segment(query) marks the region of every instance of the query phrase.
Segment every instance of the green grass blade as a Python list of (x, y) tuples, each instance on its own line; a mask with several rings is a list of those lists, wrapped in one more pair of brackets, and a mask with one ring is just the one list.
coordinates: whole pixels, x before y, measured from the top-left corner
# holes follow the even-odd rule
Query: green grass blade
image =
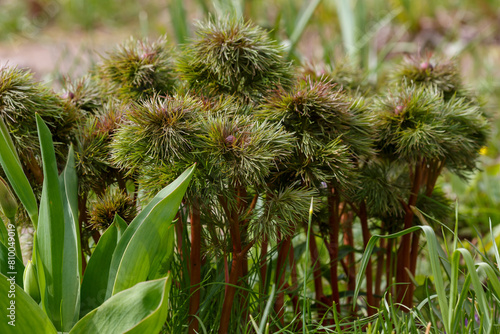
[(189, 32), (187, 16), (183, 0), (175, 0), (170, 3), (169, 9), (170, 17), (172, 21), (173, 28), (178, 44), (184, 44), (189, 35)]
[(290, 43), (289, 47), (288, 52), (291, 53), (295, 50), (295, 48), (304, 32), (311, 18), (319, 4), (320, 4), (321, 0), (313, 0), (304, 2), (305, 8), (301, 13), (302, 13), (295, 24), (292, 34), (290, 36)]
[(6, 143), (12, 152), (13, 152), (16, 159), (19, 164), (21, 163), (18, 154), (8, 130), (8, 129), (2, 117), (0, 117), (0, 132), (4, 139), (5, 139)]
[(449, 331), (449, 323), (448, 319), (449, 315), (449, 307), (447, 298), (445, 294), (445, 289), (441, 269), (438, 249), (439, 247), (437, 239), (433, 230), (428, 226), (415, 226), (400, 232), (388, 235), (375, 235), (370, 239), (364, 252), (361, 261), (360, 269), (356, 278), (356, 287), (353, 298), (356, 299), (359, 294), (360, 287), (369, 259), (378, 240), (382, 238), (387, 239), (396, 238), (416, 231), (420, 229), (423, 231), (426, 237), (430, 263), (438, 296), (438, 302), (442, 312), (443, 320), (448, 333)]
[[(19, 334), (57, 334), (57, 331), (49, 319), (36, 302), (17, 285), (12, 285), (6, 276), (0, 274), (0, 303), (0, 307), (3, 313), (2, 321), (0, 321), (0, 333)], [(15, 301), (15, 306), (14, 317), (9, 317), (11, 304), (12, 301)], [(11, 292), (11, 288), (14, 288), (14, 293)], [(9, 321), (14, 321), (10, 325)]]
[(259, 329), (260, 333), (264, 333), (267, 321), (267, 319), (271, 310), (271, 308), (274, 302), (274, 300), (276, 289), (275, 285), (273, 285), (265, 308), (259, 325)]
[(351, 1), (347, 0), (336, 0), (336, 4), (338, 16), (340, 23), (341, 28), (342, 40), (346, 54), (351, 57), (356, 55), (356, 44), (355, 33), (357, 28), (355, 18), (354, 12), (351, 6)]
[(25, 208), (33, 224), (36, 229), (38, 222), (38, 208), (36, 199), (32, 189), (20, 163), (19, 158), (13, 144), (2, 118), (0, 116), (0, 163), (14, 191)]
[[(303, 333), (305, 334), (306, 332), (306, 320), (305, 316), (307, 307), (307, 297), (306, 299), (307, 291), (307, 268), (308, 264), (307, 257), (307, 251), (305, 253), (304, 275), (303, 294), (302, 299), (303, 297), (302, 323), (303, 327)], [(311, 203), (309, 211), (309, 215), (307, 231), (306, 240), (306, 250), (310, 250), (309, 249), (309, 246), (311, 230), (312, 220), (313, 211), (314, 197), (311, 198)]]
[(489, 223), (490, 235), (492, 246), (493, 248), (496, 261), (496, 264), (499, 271), (500, 269), (500, 255), (497, 244), (496, 243), (496, 237), (493, 232), (492, 224), (491, 219), (489, 219)]
[(5, 224), (0, 216), (0, 243), (7, 245), (8, 239), (8, 232), (6, 228)]
[[(490, 312), (486, 297), (480, 280), (478, 275), (476, 271), (475, 264), (469, 251), (463, 248), (458, 248), (453, 254), (452, 259), (452, 263), (457, 266), (459, 265), (459, 258), (461, 254), (465, 262), (466, 266), (471, 277), (472, 284), (474, 288), (478, 305), (483, 317), (484, 326), (488, 332), (492, 324), (489, 313)], [(496, 281), (499, 279), (495, 277)]]

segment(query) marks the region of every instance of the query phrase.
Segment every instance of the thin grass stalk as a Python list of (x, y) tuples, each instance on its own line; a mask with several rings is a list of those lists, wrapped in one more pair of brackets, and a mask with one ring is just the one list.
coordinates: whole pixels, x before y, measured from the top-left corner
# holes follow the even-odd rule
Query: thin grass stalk
[[(307, 333), (306, 332), (306, 320), (305, 316), (307, 308), (307, 297), (306, 299), (307, 291), (307, 276), (308, 278), (307, 269), (307, 251), (304, 256), (305, 258), (304, 274), (303, 287), (303, 303), (302, 322), (302, 326), (303, 334)], [(311, 240), (311, 235), (312, 217), (313, 211), (314, 197), (311, 198), (311, 203), (309, 211), (309, 217), (307, 226), (306, 231), (306, 250), (310, 248)], [(313, 267), (315, 267), (317, 263), (313, 263)], [(314, 282), (316, 286), (316, 279), (314, 279)], [(317, 245), (316, 248), (316, 257), (317, 255)], [(316, 299), (317, 297), (317, 289), (316, 291)], [(313, 270), (315, 276), (315, 269), (314, 271)], [(311, 258), (312, 260), (312, 255)]]
[(79, 214), (78, 216), (79, 226), (80, 244), (82, 245), (81, 249), (82, 267), (82, 278), (87, 265), (86, 257), (85, 256), (85, 252), (88, 251), (88, 243), (84, 242), (83, 227), (86, 226), (88, 219), (88, 215), (86, 206), (87, 198), (87, 193), (78, 196), (78, 206)]
[[(373, 307), (376, 305), (375, 300), (373, 293), (373, 281), (372, 262), (369, 258), (366, 271), (366, 285), (367, 307), (367, 311), (369, 316), (375, 314), (375, 310)], [(371, 237), (368, 225), (368, 216), (366, 207), (366, 203), (363, 201), (360, 205), (359, 212), (359, 216), (361, 224), (364, 249), (366, 247)]]
[[(291, 270), (291, 278), (292, 284), (287, 287), (291, 299), (292, 299), (294, 314), (294, 319), (299, 319), (301, 312), (299, 301), (297, 293), (299, 287), (298, 282), (297, 265), (295, 259), (295, 255), (293, 243), (291, 242), (290, 246), (289, 259), (289, 263)], [(300, 322), (296, 322), (295, 331), (298, 331), (301, 327), (302, 324)]]
[(394, 294), (394, 289), (392, 284), (393, 282), (394, 271), (393, 250), (393, 241), (394, 240), (391, 239), (387, 240), (386, 253), (386, 272), (385, 274), (386, 278), (386, 282), (385, 291), (389, 291), (392, 294)]
[(267, 265), (268, 261), (267, 257), (268, 253), (268, 240), (265, 236), (261, 243), (260, 260), (260, 292), (262, 295), (266, 295), (266, 289), (267, 283), (266, 285), (267, 277)]
[[(319, 320), (323, 318), (327, 310), (327, 306), (329, 303), (328, 299), (324, 293), (322, 281), (322, 277), (321, 266), (318, 248), (314, 233), (308, 233), (307, 243), (308, 245), (307, 249), (309, 250), (313, 275), (315, 294), (315, 298), (317, 302), (318, 306), (318, 314)], [(306, 228), (310, 229), (310, 225)]]
[(280, 241), (278, 247), (278, 255), (276, 265), (276, 272), (275, 283), (277, 287), (278, 291), (274, 306), (274, 309), (278, 320), (284, 327), (284, 317), (285, 309), (284, 305), (285, 289), (286, 282), (285, 280), (286, 274), (287, 260), (289, 256), (291, 249), (291, 237), (286, 237)]
[(331, 186), (330, 189), (330, 193), (328, 197), (329, 223), (330, 227), (328, 248), (330, 257), (330, 280), (332, 288), (332, 301), (336, 307), (338, 312), (340, 313), (340, 298), (338, 280), (338, 256), (339, 246), (338, 242), (340, 227), (339, 207), (340, 201), (339, 196)]
[(201, 290), (200, 292), (201, 276), (201, 217), (198, 199), (194, 197), (192, 202), (190, 215), (191, 231), (191, 241), (190, 264), (190, 291), (189, 314), (192, 318), (189, 326), (188, 333), (193, 334), (198, 333), (199, 329), (199, 323), (198, 319), (194, 317), (198, 312), (200, 306)]
[(381, 240), (379, 245), (380, 249), (377, 255), (376, 263), (377, 263), (375, 278), (375, 288), (374, 295), (379, 299), (381, 299), (377, 296), (381, 296), (382, 286), (382, 278), (384, 271), (384, 265), (385, 257), (384, 250), (386, 246), (385, 240)]

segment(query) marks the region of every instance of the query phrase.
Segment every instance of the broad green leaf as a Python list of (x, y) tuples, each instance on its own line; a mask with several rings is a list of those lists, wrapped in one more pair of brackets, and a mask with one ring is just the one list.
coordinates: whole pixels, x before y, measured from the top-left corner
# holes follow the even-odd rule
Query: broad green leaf
[[(20, 259), (16, 256), (9, 258), (9, 250), (7, 245), (0, 243), (0, 273), (8, 277), (15, 276), (15, 281), (18, 286), (23, 287), (23, 273), (25, 268), (22, 259)], [(11, 251), (15, 248), (12, 246)]]
[[(166, 276), (170, 269), (170, 264), (172, 260), (174, 251), (174, 247), (167, 247), (166, 251), (160, 256), (156, 256), (154, 261), (151, 266), (150, 274), (149, 274), (147, 279), (150, 280), (158, 279)], [(165, 243), (168, 245), (174, 245), (174, 227), (172, 223), (172, 226), (169, 228), (165, 237)]]
[(78, 322), (69, 334), (115, 334), (126, 333), (131, 334), (158, 333), (161, 329), (167, 315), (168, 309), (168, 296), (171, 284), (171, 277), (170, 274), (167, 278), (139, 283), (129, 289), (121, 291), (106, 301), (99, 307), (89, 313)]
[[(3, 314), (0, 323), (0, 333), (19, 334), (58, 334), (50, 320), (40, 307), (35, 303), (31, 297), (24, 292), (22, 288), (15, 284), (13, 286), (6, 276), (0, 273), (0, 308)], [(9, 317), (11, 311), (9, 309), (11, 301), (15, 301), (15, 317)], [(10, 324), (8, 323), (15, 320), (15, 322)], [(15, 326), (10, 325), (15, 323)], [(11, 298), (11, 293), (13, 298)]]
[[(63, 304), (63, 298), (67, 293), (64, 286), (65, 281), (63, 277), (64, 270), (65, 234), (65, 218), (63, 200), (60, 187), (53, 143), (50, 131), (37, 113), (36, 119), (42, 157), (44, 178), (40, 206), (40, 216), (34, 242), (36, 246), (35, 261), (37, 267), (38, 281), (40, 285), (41, 303), (43, 308), (54, 325), (60, 331), (65, 330), (72, 319), (67, 319), (63, 310), (67, 307), (74, 308), (74, 305)], [(72, 293), (77, 294), (78, 290)]]
[(0, 163), (14, 191), (25, 208), (36, 229), (38, 221), (38, 211), (37, 202), (35, 196), (27, 178), (23, 170), (16, 152), (13, 146), (12, 141), (9, 135), (2, 118), (0, 116)]
[(158, 193), (153, 199), (137, 216), (130, 224), (120, 240), (116, 248), (112, 258), (106, 298), (121, 291), (133, 286), (137, 283), (144, 281), (150, 276), (153, 264), (157, 261), (156, 257), (162, 257), (170, 247), (174, 247), (173, 243), (169, 244), (167, 236), (173, 225), (172, 221), (176, 214), (193, 173), (195, 165), (187, 170), (173, 182)]
[(9, 147), (14, 154), (17, 161), (20, 165), (20, 159), (15, 148), (15, 146), (10, 135), (7, 127), (1, 116), (0, 118), (0, 133), (2, 134), (6, 141)]
[(8, 233), (5, 224), (1, 218), (0, 216), (0, 243), (3, 243), (5, 246), (7, 243), (8, 237)]
[(67, 163), (64, 170), (59, 177), (59, 182), (64, 214), (64, 239), (60, 240), (64, 247), (62, 269), (62, 298), (61, 309), (64, 331), (69, 331), (74, 324), (79, 320), (80, 302), (81, 255), (80, 240), (78, 224), (78, 182), (75, 168), (73, 147), (71, 145), (68, 155)]
[(108, 284), (109, 272), (112, 256), (117, 244), (127, 227), (126, 222), (116, 214), (113, 222), (103, 234), (100, 238), (98, 243), (91, 256), (84, 274), (81, 290), (81, 296), (80, 317), (84, 316), (88, 313), (102, 304), (105, 300), (107, 285)]

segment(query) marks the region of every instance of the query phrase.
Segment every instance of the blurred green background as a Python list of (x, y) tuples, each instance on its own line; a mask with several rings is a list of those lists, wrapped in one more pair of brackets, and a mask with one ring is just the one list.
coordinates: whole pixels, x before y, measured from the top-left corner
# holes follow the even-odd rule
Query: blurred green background
[(414, 54), (432, 54), (435, 59), (455, 59), (460, 66), (466, 84), (477, 93), (494, 125), (489, 144), (483, 151), (480, 171), (470, 176), (469, 182), (447, 175), (441, 181), (445, 190), (458, 200), (463, 236), (476, 236), (475, 229), (484, 233), (488, 231), (488, 218), (495, 226), (500, 223), (500, 141), (498, 111), (500, 104), (500, 0), (494, 0), (309, 0), (212, 0), (119, 1), (99, 0), (0, 0), (0, 63), (31, 68), (38, 78), (48, 82), (56, 89), (66, 77), (77, 78), (92, 68), (100, 56), (131, 35), (138, 37), (154, 37), (166, 33), (173, 47), (178, 48), (191, 36), (196, 22), (212, 15), (236, 15), (253, 21), (264, 27), (288, 49), (290, 57), (298, 65), (305, 63), (335, 66), (348, 63), (361, 71), (370, 83), (380, 87), (384, 85), (385, 72), (400, 61), (403, 56)]

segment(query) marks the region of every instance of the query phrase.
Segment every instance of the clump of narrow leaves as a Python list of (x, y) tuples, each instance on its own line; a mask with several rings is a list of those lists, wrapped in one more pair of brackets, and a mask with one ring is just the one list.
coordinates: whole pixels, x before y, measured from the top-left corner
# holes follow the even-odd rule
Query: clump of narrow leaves
[(98, 69), (98, 76), (104, 81), (103, 85), (110, 85), (109, 89), (123, 99), (135, 99), (150, 96), (156, 93), (161, 94), (168, 94), (173, 92), (175, 84), (173, 65), (171, 56), (168, 48), (166, 39), (162, 37), (152, 43), (148, 39), (139, 40), (131, 39), (116, 48), (117, 49), (107, 55)]
[(375, 107), (378, 111), (377, 124), (379, 131), (379, 141), (382, 151), (409, 162), (414, 163), (424, 158), (428, 161), (437, 160), (445, 162), (447, 167), (457, 172), (473, 171), (476, 167), (475, 162), (479, 155), (479, 149), (486, 144), (488, 124), (478, 105), (464, 98), (455, 97), (445, 100), (442, 92), (433, 87), (427, 88), (407, 83), (400, 86), (398, 92), (378, 100)]
[(30, 71), (13, 67), (3, 66), (0, 70), (0, 114), (7, 126), (11, 131), (11, 135), (20, 155), (36, 177), (42, 177), (34, 166), (36, 163), (35, 158), (38, 154), (39, 144), (36, 130), (35, 113), (43, 117), (54, 134), (58, 153), (63, 157), (67, 145), (73, 141), (76, 124), (80, 117), (76, 109), (57, 95), (44, 85), (36, 81)]
[(114, 133), (120, 126), (123, 120), (124, 106), (118, 102), (109, 101), (104, 104), (98, 109), (94, 110), (92, 114), (88, 115), (86, 121), (81, 127), (79, 134), (79, 139), (76, 151), (76, 166), (82, 181), (80, 188), (85, 192), (92, 190), (98, 193), (102, 193), (106, 186), (113, 183), (117, 177), (122, 177), (117, 168), (111, 161), (111, 154), (110, 150), (111, 138)]
[(93, 114), (97, 109), (101, 107), (106, 99), (97, 79), (97, 78), (87, 75), (77, 80), (73, 81), (66, 79), (64, 83), (62, 98), (67, 100), (77, 108), (85, 113)]
[(127, 193), (119, 189), (107, 187), (103, 195), (98, 197), (91, 205), (90, 212), (90, 225), (93, 229), (102, 230), (106, 230), (113, 222), (116, 215), (120, 216), (125, 222), (130, 223), (137, 213), (134, 199), (130, 197)]
[(290, 87), (292, 83), (291, 63), (287, 62), (278, 43), (270, 38), (263, 29), (250, 22), (244, 23), (238, 20), (231, 19), (214, 20), (210, 19), (199, 24), (195, 39), (189, 44), (185, 48), (178, 65), (182, 75), (191, 88), (214, 94), (234, 94), (250, 100), (259, 99), (270, 88), (279, 86)]
[(406, 57), (405, 61), (400, 64), (391, 75), (392, 80), (397, 84), (403, 81), (412, 82), (419, 86), (434, 87), (439, 91), (443, 93), (444, 98), (448, 99), (458, 94), (459, 96), (464, 95), (464, 89), (456, 63), (449, 61), (438, 61), (434, 59), (429, 55), (423, 56), (418, 56)]

